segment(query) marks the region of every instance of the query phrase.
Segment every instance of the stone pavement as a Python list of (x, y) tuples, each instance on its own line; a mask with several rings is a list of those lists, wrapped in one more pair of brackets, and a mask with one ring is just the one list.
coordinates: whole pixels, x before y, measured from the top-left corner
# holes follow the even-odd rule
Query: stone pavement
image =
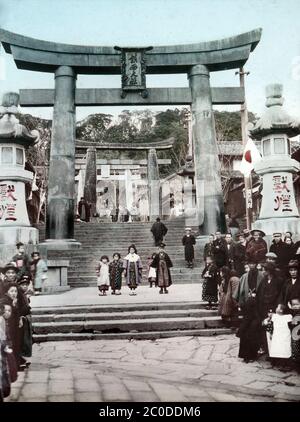
[(76, 306), (116, 304), (151, 303), (186, 302), (201, 301), (202, 295), (202, 283), (196, 283), (194, 284), (175, 284), (169, 287), (169, 294), (159, 294), (159, 289), (154, 287), (149, 289), (149, 285), (143, 285), (138, 287), (136, 291), (138, 295), (134, 296), (129, 295), (130, 289), (126, 286), (122, 287), (122, 295), (111, 295), (110, 290), (106, 297), (98, 296), (98, 291), (97, 287), (72, 288), (70, 291), (58, 294), (35, 296), (31, 297), (31, 304), (32, 308), (39, 307), (66, 306)]
[(270, 363), (263, 360), (246, 364), (237, 358), (239, 340), (232, 335), (214, 337), (187, 337), (163, 339), (152, 341), (135, 341), (123, 340), (51, 342), (34, 345), (32, 364), (26, 372), (20, 374), (18, 381), (13, 384), (12, 394), (8, 401), (26, 402), (31, 401), (49, 402), (68, 401), (88, 401), (105, 402), (122, 401), (163, 402), (167, 401), (188, 402), (217, 402), (228, 401), (232, 402), (261, 401), (300, 401), (300, 377), (295, 371), (283, 372), (272, 368)]

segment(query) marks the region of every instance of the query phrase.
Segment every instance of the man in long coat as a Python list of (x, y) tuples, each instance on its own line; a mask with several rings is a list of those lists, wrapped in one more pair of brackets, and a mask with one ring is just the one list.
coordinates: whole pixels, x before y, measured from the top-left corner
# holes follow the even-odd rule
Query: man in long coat
[(163, 239), (166, 234), (167, 234), (168, 230), (166, 226), (162, 223), (159, 217), (155, 220), (157, 221), (152, 225), (151, 230), (152, 233), (154, 238), (155, 244), (155, 246), (159, 246), (162, 241), (163, 243)]
[(81, 198), (78, 204), (78, 213), (80, 217), (80, 220), (88, 222), (90, 221), (90, 206), (86, 201), (84, 197), (81, 197)]
[(213, 243), (213, 254), (216, 266), (220, 268), (226, 265), (227, 259), (227, 245), (225, 240), (222, 236), (221, 232), (217, 231), (219, 232), (216, 232), (216, 238)]
[(279, 233), (273, 233), (273, 240), (271, 245), (269, 251), (275, 253), (277, 257), (277, 261), (278, 267), (282, 270), (284, 270), (288, 264), (288, 262), (285, 262), (285, 259), (286, 245), (282, 240), (281, 235), (282, 237), (281, 233), (277, 232)]

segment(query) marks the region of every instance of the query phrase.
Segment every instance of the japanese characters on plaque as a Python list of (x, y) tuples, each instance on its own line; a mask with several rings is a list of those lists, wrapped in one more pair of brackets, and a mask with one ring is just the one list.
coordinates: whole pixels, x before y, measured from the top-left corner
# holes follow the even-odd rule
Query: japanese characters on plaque
[(289, 181), (287, 175), (273, 175), (272, 180), (273, 189), (274, 197), (274, 211), (284, 213), (293, 211), (291, 203), (291, 194), (292, 186), (289, 186)]
[(0, 221), (15, 221), (17, 220), (16, 213), (16, 205), (17, 199), (15, 191), (15, 186), (12, 184), (7, 184), (4, 183), (0, 184)]
[(148, 94), (146, 87), (146, 57), (145, 52), (153, 47), (141, 48), (127, 48), (115, 47), (116, 50), (121, 51), (121, 61), (122, 83), (122, 92), (121, 97), (124, 99), (128, 92), (141, 92), (142, 97), (146, 98)]

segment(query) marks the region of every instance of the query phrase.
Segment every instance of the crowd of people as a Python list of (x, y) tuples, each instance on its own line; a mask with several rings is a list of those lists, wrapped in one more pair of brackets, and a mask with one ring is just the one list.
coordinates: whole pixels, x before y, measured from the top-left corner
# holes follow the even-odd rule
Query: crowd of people
[(32, 356), (32, 327), (31, 318), (30, 295), (41, 293), (42, 285), (47, 276), (47, 267), (45, 262), (41, 258), (39, 252), (33, 252), (30, 259), (25, 252), (24, 244), (20, 242), (16, 245), (18, 251), (7, 264), (0, 270), (0, 402), (10, 395), (11, 388), (11, 384), (17, 380), (19, 371), (24, 371), (30, 364), (29, 358)]
[[(245, 230), (241, 233), (236, 233), (236, 242), (230, 233), (226, 234), (224, 238), (219, 231), (209, 237), (209, 241), (204, 248), (205, 267), (202, 273), (203, 281), (202, 300), (208, 302), (207, 309), (216, 309), (227, 327), (239, 327), (236, 334), (240, 339), (239, 357), (247, 363), (266, 353), (273, 364), (285, 367), (293, 362), (299, 370), (300, 360), (300, 270), (299, 266), (300, 256), (300, 242), (293, 242), (292, 233), (274, 233), (272, 243), (269, 249), (264, 239), (265, 234), (260, 230)], [(242, 319), (239, 325), (239, 318), (241, 313)]]

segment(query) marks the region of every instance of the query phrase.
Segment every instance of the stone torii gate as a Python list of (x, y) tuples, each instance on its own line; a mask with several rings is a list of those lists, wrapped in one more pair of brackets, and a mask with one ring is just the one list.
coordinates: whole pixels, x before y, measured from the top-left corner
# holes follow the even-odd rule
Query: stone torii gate
[[(12, 54), (17, 67), (21, 69), (53, 73), (55, 80), (55, 90), (20, 90), (20, 105), (25, 106), (54, 106), (49, 177), (46, 237), (49, 243), (59, 243), (69, 247), (75, 246), (74, 235), (73, 211), (75, 143), (75, 106), (148, 105), (192, 105), (192, 124), (198, 221), (202, 234), (208, 234), (219, 229), (224, 232), (226, 228), (213, 112), (212, 104), (240, 104), (244, 102), (244, 89), (239, 87), (223, 88), (211, 88), (209, 78), (211, 72), (239, 68), (243, 66), (261, 38), (261, 28), (232, 37), (214, 41), (183, 45), (147, 47), (143, 48), (135, 47), (122, 48), (118, 47), (82, 46), (56, 43), (34, 39), (0, 29), (0, 40), (6, 52)], [(76, 74), (122, 74), (122, 89), (76, 89)], [(188, 73), (190, 88), (146, 88), (146, 74)]]
[(147, 151), (147, 171), (148, 187), (149, 209), (149, 213), (150, 221), (154, 221), (160, 214), (160, 207), (159, 203), (160, 189), (159, 163), (156, 150), (167, 150), (172, 148), (174, 143), (175, 139), (172, 137), (165, 140), (157, 142), (139, 143), (104, 143), (98, 144), (77, 140), (75, 145), (77, 149), (87, 149), (87, 166), (92, 167), (89, 172), (89, 173), (94, 181), (87, 181), (89, 185), (93, 186), (89, 201), (94, 197), (96, 201), (96, 177), (95, 177), (97, 169), (96, 160), (96, 150), (114, 150), (143, 151)]

